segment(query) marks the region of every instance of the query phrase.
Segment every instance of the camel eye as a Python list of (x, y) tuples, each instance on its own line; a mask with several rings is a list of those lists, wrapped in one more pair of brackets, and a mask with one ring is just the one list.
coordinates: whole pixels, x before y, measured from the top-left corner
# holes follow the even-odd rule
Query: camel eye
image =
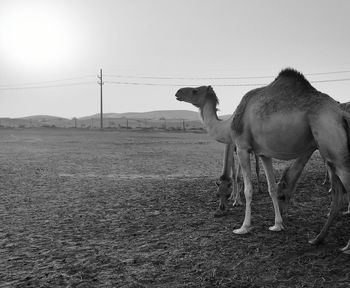
[(193, 94), (197, 94), (198, 93), (198, 89), (193, 89)]

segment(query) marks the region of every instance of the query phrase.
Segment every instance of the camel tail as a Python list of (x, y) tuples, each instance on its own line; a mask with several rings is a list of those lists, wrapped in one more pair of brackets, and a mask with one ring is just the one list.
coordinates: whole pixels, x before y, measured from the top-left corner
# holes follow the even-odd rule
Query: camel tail
[(348, 115), (344, 115), (343, 118), (343, 124), (347, 137), (347, 144), (349, 153), (348, 160), (348, 164), (350, 168), (350, 126), (349, 121), (350, 123), (350, 117)]
[[(327, 163), (330, 169), (329, 169), (331, 173), (331, 178), (333, 179), (332, 184), (332, 201), (334, 201), (337, 206), (338, 207), (339, 207), (344, 203), (348, 201), (347, 197), (347, 193), (350, 193), (350, 191), (347, 191), (339, 178), (336, 174), (335, 171), (335, 167), (331, 163)], [(348, 166), (350, 169), (350, 126), (349, 121), (350, 123), (350, 118), (346, 115), (344, 115), (343, 120), (343, 126), (346, 133), (347, 139), (347, 144), (348, 150), (349, 152), (347, 161), (349, 166)]]

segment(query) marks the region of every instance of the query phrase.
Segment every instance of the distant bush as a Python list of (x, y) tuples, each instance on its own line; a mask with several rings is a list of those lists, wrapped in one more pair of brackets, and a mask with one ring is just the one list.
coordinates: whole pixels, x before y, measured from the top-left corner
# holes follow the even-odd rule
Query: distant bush
[(53, 125), (45, 124), (40, 127), (47, 128), (57, 128), (57, 126)]

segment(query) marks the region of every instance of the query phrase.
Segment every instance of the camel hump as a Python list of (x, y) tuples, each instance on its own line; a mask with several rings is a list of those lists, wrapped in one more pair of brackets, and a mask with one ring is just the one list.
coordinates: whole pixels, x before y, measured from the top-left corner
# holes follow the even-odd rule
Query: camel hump
[(246, 114), (247, 108), (252, 101), (259, 102), (259, 106), (258, 113), (272, 113), (278, 110), (282, 111), (286, 111), (290, 110), (290, 107), (297, 107), (304, 110), (313, 105), (319, 103), (322, 97), (318, 91), (313, 87), (303, 74), (292, 68), (287, 68), (282, 70), (274, 80), (269, 85), (252, 90), (245, 94), (237, 107), (232, 120), (231, 127), (239, 136), (244, 132), (244, 115)]
[(282, 70), (271, 84), (272, 85), (275, 83), (286, 83), (290, 82), (294, 84), (298, 84), (299, 88), (299, 89), (306, 90), (312, 90), (316, 91), (316, 90), (305, 77), (302, 73), (292, 68), (286, 68)]

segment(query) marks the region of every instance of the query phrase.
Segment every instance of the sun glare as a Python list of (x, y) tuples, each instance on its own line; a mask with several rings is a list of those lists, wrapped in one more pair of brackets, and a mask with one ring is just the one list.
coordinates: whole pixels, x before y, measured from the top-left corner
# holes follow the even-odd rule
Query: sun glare
[(38, 70), (47, 69), (56, 69), (65, 64), (69, 63), (75, 55), (77, 51), (76, 38), (79, 35), (74, 35), (74, 29), (62, 10), (58, 9), (51, 1), (43, 1), (39, 2), (33, 1), (21, 1), (20, 4), (14, 4), (18, 1), (9, 1), (8, 7), (1, 7), (0, 18), (0, 57), (10, 65), (15, 66), (20, 69)]

